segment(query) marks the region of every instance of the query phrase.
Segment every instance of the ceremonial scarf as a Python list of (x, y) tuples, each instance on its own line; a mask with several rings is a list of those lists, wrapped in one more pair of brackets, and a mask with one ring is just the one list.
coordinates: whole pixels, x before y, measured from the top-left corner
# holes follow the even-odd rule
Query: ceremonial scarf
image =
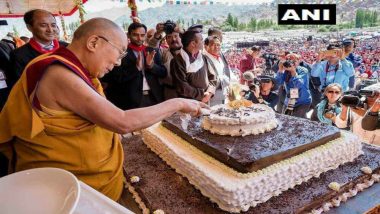
[(43, 54), (53, 52), (58, 49), (60, 48), (60, 46), (58, 40), (54, 39), (53, 42), (53, 44), (54, 46), (52, 50), (47, 50), (42, 47), (41, 46), (34, 38), (31, 38), (29, 42), (29, 43), (32, 47), (35, 50), (41, 54)]
[(181, 49), (180, 51), (180, 55), (181, 55), (183, 60), (184, 60), (186, 65), (186, 69), (187, 73), (195, 73), (200, 69), (203, 67), (204, 63), (203, 58), (201, 53), (198, 54), (197, 57), (193, 63), (190, 63), (190, 59), (188, 54), (185, 50)]

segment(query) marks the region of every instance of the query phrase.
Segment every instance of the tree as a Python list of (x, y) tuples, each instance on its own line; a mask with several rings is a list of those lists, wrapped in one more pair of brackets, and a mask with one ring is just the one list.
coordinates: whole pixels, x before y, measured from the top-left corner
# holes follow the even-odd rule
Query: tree
[(356, 28), (362, 28), (364, 24), (364, 11), (362, 9), (358, 9), (356, 12), (355, 25)]
[(248, 26), (248, 29), (252, 32), (256, 31), (257, 24), (257, 20), (255, 18), (251, 18), (249, 22), (247, 28)]
[(371, 26), (377, 26), (377, 22), (378, 16), (377, 11), (374, 11), (372, 15)]
[(230, 14), (232, 13), (228, 13), (227, 20), (226, 21), (229, 25), (233, 26), (234, 22), (234, 19), (232, 15)]
[(235, 28), (238, 28), (239, 22), (237, 17), (234, 17), (233, 21), (234, 19), (233, 24), (232, 26)]

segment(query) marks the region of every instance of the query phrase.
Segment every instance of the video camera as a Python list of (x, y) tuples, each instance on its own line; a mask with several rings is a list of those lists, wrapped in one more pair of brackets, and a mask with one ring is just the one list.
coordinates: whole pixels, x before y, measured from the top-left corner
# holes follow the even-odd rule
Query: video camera
[(289, 68), (295, 65), (295, 62), (292, 60), (287, 60), (283, 62), (283, 66), (286, 68)]
[(278, 55), (271, 53), (266, 53), (262, 55), (261, 58), (265, 59), (265, 67), (264, 74), (268, 75), (273, 76), (275, 72), (273, 70), (273, 66), (277, 63), (279, 59)]
[(343, 96), (339, 100), (341, 104), (346, 106), (351, 107), (367, 108), (367, 97), (371, 97), (375, 96), (375, 91), (370, 90), (366, 90), (362, 89), (363, 90), (355, 91), (350, 91), (344, 92)]
[(279, 59), (277, 55), (272, 53), (266, 53), (264, 54), (260, 57), (266, 60), (274, 60), (272, 61), (277, 60)]
[(260, 87), (261, 83), (268, 83), (272, 80), (270, 78), (264, 77), (255, 77), (253, 73), (251, 72), (247, 72), (243, 73), (243, 79), (251, 83), (249, 85), (250, 90), (254, 90), (256, 86), (257, 87)]

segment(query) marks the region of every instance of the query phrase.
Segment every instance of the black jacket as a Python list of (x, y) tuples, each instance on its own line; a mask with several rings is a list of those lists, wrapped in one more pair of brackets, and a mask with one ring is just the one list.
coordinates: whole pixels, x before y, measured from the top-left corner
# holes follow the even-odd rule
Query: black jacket
[[(13, 71), (18, 78), (16, 79), (20, 78), (21, 75), (24, 69), (29, 62), (40, 55), (41, 55), (39, 52), (32, 48), (32, 46), (28, 43), (14, 50), (11, 54), (10, 58), (11, 64), (13, 67)], [(60, 46), (62, 46), (67, 47), (68, 43), (60, 41), (59, 42)]]
[(12, 68), (10, 62), (10, 54), (12, 50), (12, 49), (6, 42), (2, 41), (0, 41), (0, 72), (2, 72), (5, 78), (5, 79), (7, 86), (6, 88), (0, 89), (0, 112), (3, 107), (7, 99), (9, 94), (12, 87), (16, 81), (16, 77), (12, 71)]
[[(143, 95), (143, 72), (137, 69), (136, 64), (137, 59), (132, 49), (128, 48), (128, 54), (122, 59), (121, 66), (116, 67), (101, 80), (104, 83), (106, 83), (105, 93), (108, 100), (118, 107), (124, 110), (136, 108), (140, 107), (141, 100)], [(154, 58), (154, 64), (152, 69), (145, 69), (145, 77), (150, 88), (150, 92), (158, 104), (164, 100), (163, 92), (163, 88), (159, 82), (159, 78), (163, 78), (167, 76), (167, 71), (165, 67), (162, 63), (160, 52), (156, 49), (156, 54)]]

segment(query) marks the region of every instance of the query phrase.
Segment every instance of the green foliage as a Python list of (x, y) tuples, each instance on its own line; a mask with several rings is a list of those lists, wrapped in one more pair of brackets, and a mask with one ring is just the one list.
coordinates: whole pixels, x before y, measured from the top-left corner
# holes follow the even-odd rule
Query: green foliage
[(16, 27), (16, 26), (13, 25), (13, 32), (15, 37), (19, 37), (20, 36), (18, 31)]
[(324, 26), (323, 26), (319, 28), (317, 32), (328, 32), (328, 29)]
[(371, 27), (376, 26), (378, 25), (377, 20), (378, 22), (378, 15), (377, 11), (368, 10), (358, 9), (356, 12), (355, 22), (355, 26), (356, 28)]

